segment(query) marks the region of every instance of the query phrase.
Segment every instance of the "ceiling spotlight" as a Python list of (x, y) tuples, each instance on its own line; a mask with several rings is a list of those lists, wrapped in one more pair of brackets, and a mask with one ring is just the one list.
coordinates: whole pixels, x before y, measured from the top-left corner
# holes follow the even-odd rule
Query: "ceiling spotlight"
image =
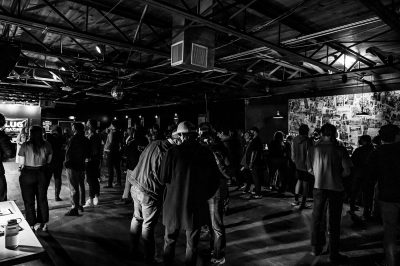
[(140, 120), (142, 117), (141, 115), (138, 116)]
[(68, 118), (71, 120), (75, 120), (75, 116), (69, 116)]
[(125, 118), (128, 119), (128, 115), (126, 115)]
[(102, 49), (97, 45), (96, 44), (96, 49), (97, 53), (102, 54)]
[(117, 117), (114, 117), (114, 120), (117, 120)]
[(178, 117), (178, 114), (176, 113), (173, 115), (176, 117)]
[(155, 119), (158, 119), (158, 115), (155, 115)]

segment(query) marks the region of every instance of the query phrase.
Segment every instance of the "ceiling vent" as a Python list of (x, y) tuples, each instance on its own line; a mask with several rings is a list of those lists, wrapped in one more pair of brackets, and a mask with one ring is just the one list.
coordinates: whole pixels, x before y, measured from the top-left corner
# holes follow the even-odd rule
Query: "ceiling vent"
[(191, 63), (194, 67), (195, 66), (207, 69), (207, 65), (208, 47), (194, 43), (192, 43), (191, 56)]
[(178, 41), (180, 42), (174, 43), (171, 47), (171, 66), (175, 66), (179, 65), (183, 63), (183, 59), (184, 45), (183, 41)]
[[(214, 69), (215, 47), (215, 31), (206, 27), (188, 27), (191, 21), (181, 17), (174, 16), (173, 21), (173, 28), (172, 32), (173, 38), (171, 48), (171, 66), (187, 70), (198, 72), (203, 72)], [(181, 31), (183, 27), (185, 30)]]

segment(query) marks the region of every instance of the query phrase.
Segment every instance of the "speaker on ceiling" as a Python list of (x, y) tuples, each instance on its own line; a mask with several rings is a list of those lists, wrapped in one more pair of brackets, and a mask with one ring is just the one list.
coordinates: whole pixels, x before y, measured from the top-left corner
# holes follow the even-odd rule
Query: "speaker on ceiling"
[(5, 79), (14, 68), (19, 57), (21, 50), (21, 46), (17, 43), (16, 43), (0, 40), (0, 80)]

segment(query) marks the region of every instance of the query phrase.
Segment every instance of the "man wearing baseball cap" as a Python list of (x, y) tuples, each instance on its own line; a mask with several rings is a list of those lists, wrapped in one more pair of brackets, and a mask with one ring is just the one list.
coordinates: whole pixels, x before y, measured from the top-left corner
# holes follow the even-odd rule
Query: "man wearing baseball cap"
[(187, 121), (179, 123), (176, 133), (180, 137), (182, 144), (169, 149), (161, 165), (161, 180), (166, 186), (166, 190), (163, 209), (163, 223), (165, 226), (164, 249), (164, 263), (167, 265), (174, 265), (175, 246), (178, 238), (180, 229), (186, 230), (186, 265), (196, 265), (197, 255), (197, 246), (199, 241), (200, 229), (204, 221), (207, 217), (207, 200), (213, 196), (219, 187), (219, 176), (221, 175), (212, 152), (206, 147), (197, 142), (197, 133), (193, 124)]

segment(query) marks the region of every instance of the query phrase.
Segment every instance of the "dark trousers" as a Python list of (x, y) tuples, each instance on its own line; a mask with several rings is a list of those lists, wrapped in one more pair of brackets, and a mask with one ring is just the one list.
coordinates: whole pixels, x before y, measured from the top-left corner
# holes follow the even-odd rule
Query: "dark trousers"
[(77, 209), (81, 204), (83, 206), (85, 203), (85, 194), (84, 175), (84, 171), (82, 170), (77, 170), (69, 168), (67, 168), (66, 171), (69, 180), (69, 184), (71, 200), (71, 204), (73, 209)]
[(261, 167), (256, 166), (252, 169), (245, 169), (243, 170), (243, 174), (246, 179), (246, 186), (245, 191), (249, 191), (251, 184), (254, 183), (254, 192), (259, 195), (260, 194), (261, 194), (262, 173)]
[(374, 191), (374, 184), (369, 180), (364, 177), (366, 176), (356, 176), (355, 174), (353, 181), (350, 198), (350, 210), (355, 211), (356, 201), (359, 196), (361, 191), (362, 202), (363, 208), (364, 206), (364, 211), (363, 215), (365, 216), (369, 216), (372, 210)]
[(62, 184), (62, 173), (63, 165), (61, 164), (51, 164), (51, 165), (47, 167), (46, 171), (47, 179), (47, 183), (48, 181), (47, 188), (49, 185), (52, 177), (54, 177), (55, 193), (55, 198), (58, 198), (60, 195)]
[[(185, 264), (189, 266), (194, 266), (196, 265), (198, 250), (198, 246), (200, 234), (200, 227), (192, 230), (186, 230), (186, 247)], [(175, 250), (177, 239), (178, 239), (180, 230), (179, 229), (170, 229), (167, 227), (165, 228), (164, 245), (164, 261), (165, 265), (174, 265)]]
[(397, 252), (397, 246), (396, 242), (398, 233), (398, 227), (400, 207), (400, 203), (393, 202), (389, 202), (379, 201), (381, 214), (384, 230), (384, 245), (386, 261), (386, 266), (394, 266), (398, 265)]
[(224, 205), (223, 198), (220, 197), (220, 191), (217, 191), (216, 195), (208, 200), (208, 203), (210, 215), (210, 229), (212, 229), (210, 243), (211, 248), (214, 252), (214, 258), (219, 259), (223, 258), (225, 255), (226, 242), (226, 238), (225, 229), (223, 221), (223, 211)]
[(112, 186), (114, 179), (114, 168), (117, 176), (117, 183), (120, 184), (121, 184), (121, 157), (119, 153), (110, 152), (108, 155), (108, 160), (107, 158), (108, 164), (108, 176), (109, 174), (108, 181), (108, 185), (111, 186)]
[(269, 186), (277, 188), (280, 193), (285, 192), (287, 188), (287, 184), (288, 162), (286, 159), (276, 158), (272, 158), (270, 163), (269, 182)]
[[(19, 179), (22, 196), (24, 201), (25, 212), (26, 220), (31, 227), (37, 223), (47, 223), (49, 219), (49, 210), (47, 198), (47, 180), (44, 169), (28, 169), (24, 168), (21, 172)], [(37, 209), (37, 215), (35, 208), (35, 199), (37, 199), (38, 208)]]
[(311, 245), (314, 246), (317, 251), (321, 251), (326, 243), (326, 231), (327, 227), (326, 220), (327, 220), (326, 213), (328, 210), (329, 228), (329, 242), (330, 254), (335, 254), (339, 252), (340, 232), (341, 215), (342, 211), (344, 194), (341, 192), (322, 189), (314, 189), (313, 193), (314, 199), (314, 204), (312, 216), (312, 228)]
[(0, 174), (0, 202), (3, 201), (7, 201), (7, 185), (6, 180), (4, 172), (3, 174)]
[(133, 252), (138, 251), (140, 237), (142, 237), (144, 245), (144, 250), (145, 260), (151, 261), (155, 255), (155, 243), (154, 230), (158, 220), (160, 214), (161, 208), (160, 203), (155, 201), (143, 202), (144, 193), (136, 190), (132, 186), (131, 192), (134, 203), (134, 214), (131, 222), (130, 233), (132, 248)]
[(99, 196), (100, 192), (100, 186), (99, 182), (100, 174), (100, 160), (93, 160), (86, 163), (86, 179), (89, 186), (89, 197), (93, 199), (96, 195)]

